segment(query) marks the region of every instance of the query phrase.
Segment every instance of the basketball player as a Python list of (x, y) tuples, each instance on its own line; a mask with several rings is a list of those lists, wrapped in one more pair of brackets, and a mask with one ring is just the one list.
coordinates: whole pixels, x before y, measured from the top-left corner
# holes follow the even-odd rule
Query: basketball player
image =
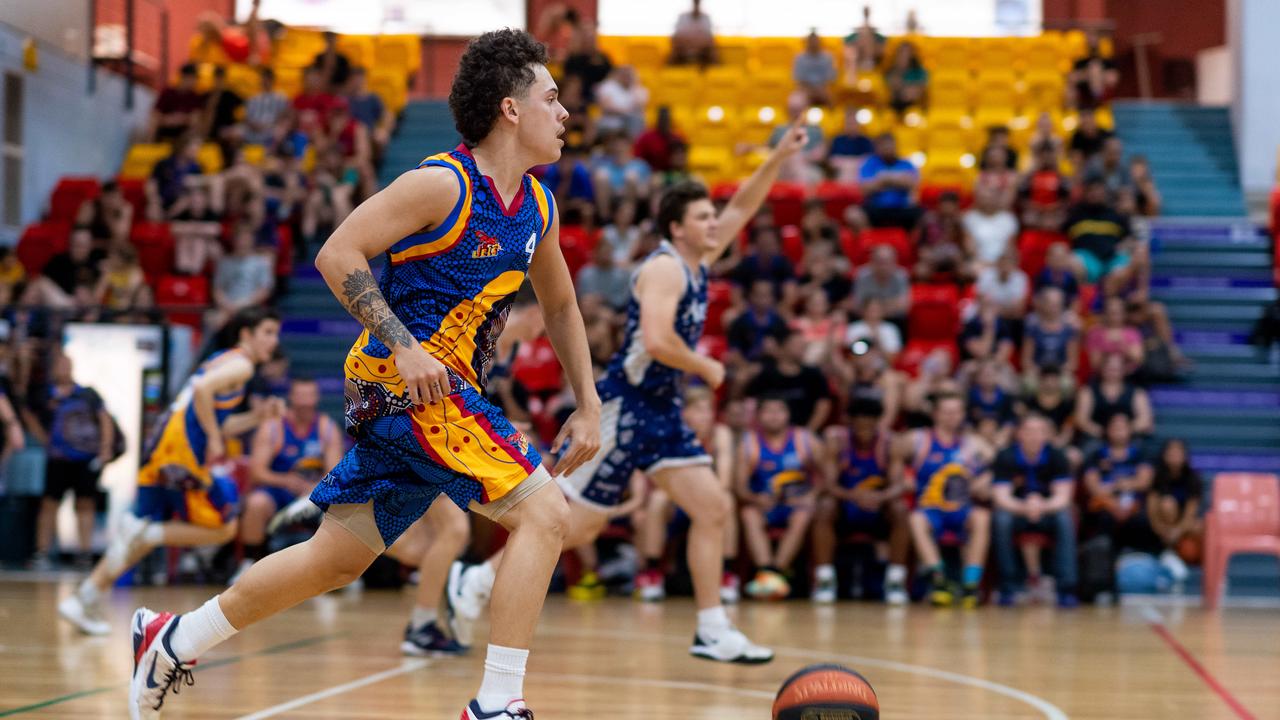
[(833, 602), (837, 599), (836, 574), (833, 562), (839, 538), (859, 533), (873, 540), (879, 562), (889, 561), (885, 576), (885, 601), (894, 606), (908, 602), (906, 561), (911, 541), (907, 508), (902, 496), (906, 488), (900, 483), (889, 484), (889, 459), (891, 448), (891, 436), (878, 430), (884, 407), (876, 400), (865, 399), (852, 402), (847, 408), (847, 425), (828, 428), (825, 434), (828, 462), (827, 483), (819, 503), (813, 531), (815, 574), (815, 586), (812, 597), (815, 602)]
[[(792, 424), (786, 398), (767, 394), (760, 399), (757, 414), (757, 430), (745, 437), (741, 446), (736, 481), (745, 542), (758, 571), (754, 579), (747, 583), (746, 591), (749, 596), (760, 599), (783, 599), (790, 595), (791, 587), (785, 575), (805, 541), (815, 509), (816, 489), (813, 478), (819, 475), (824, 462), (822, 447), (807, 429)], [(768, 532), (771, 528), (785, 531), (776, 548), (772, 548)]]
[(314, 379), (295, 378), (290, 383), (284, 416), (265, 422), (259, 426), (253, 437), (249, 462), (249, 476), (256, 486), (246, 497), (240, 524), (240, 537), (244, 550), (244, 560), (231, 581), (233, 585), (245, 571), (266, 554), (267, 526), (274, 515), (301, 496), (308, 496), (323, 476), (336, 465), (344, 451), (339, 428), (329, 417), (319, 412), (320, 390)]
[[(711, 459), (682, 419), (681, 385), (686, 372), (698, 376), (712, 389), (724, 382), (724, 365), (695, 351), (706, 317), (707, 264), (721, 256), (760, 207), (782, 164), (805, 145), (805, 133), (798, 126), (791, 129), (757, 171), (743, 183), (718, 218), (705, 186), (690, 181), (667, 188), (659, 204), (658, 223), (668, 238), (634, 271), (623, 343), (597, 386), (605, 402), (603, 444), (595, 459), (557, 480), (573, 502), (565, 548), (594, 541), (606, 521), (608, 509), (618, 504), (634, 469), (639, 469), (691, 516), (687, 556), (698, 610), (697, 632), (690, 653), (696, 657), (726, 662), (759, 663), (771, 661), (773, 652), (748, 641), (730, 622), (720, 600), (723, 531), (731, 505), (711, 468)], [(496, 567), (505, 567), (500, 555), (469, 569), (454, 565), (446, 595), (454, 613), (469, 621), (480, 616)]]
[[(526, 170), (558, 160), (567, 115), (547, 69), (545, 47), (521, 30), (499, 30), (473, 39), (461, 59), (448, 102), (464, 144), (452, 151), (430, 157), (354, 210), (323, 246), (315, 263), (335, 294), (366, 328), (345, 360), (347, 418), (355, 444), (310, 496), (326, 513), (312, 539), (262, 559), (225, 592), (184, 616), (138, 609), (132, 622), (136, 652), (130, 704), (134, 717), (157, 717), (168, 691), (190, 681), (194, 659), (246, 627), (356, 578), (443, 494), (460, 507), (478, 511), (510, 529), (510, 562), (503, 565), (494, 584), (491, 638), (479, 693), (460, 714), (464, 720), (512, 720), (532, 716), (523, 699), (523, 679), (530, 642), (562, 544), (569, 511), (537, 451), (481, 393), (513, 294), (529, 275), (541, 306), (547, 330), (578, 401), (551, 449), (560, 454), (554, 472), (573, 472), (599, 448), (600, 401), (594, 387), (584, 326), (558, 240), (558, 224), (553, 197)], [(386, 253), (387, 264), (380, 283), (374, 281), (367, 259)]]
[(965, 401), (959, 394), (943, 393), (935, 398), (932, 429), (915, 430), (901, 438), (895, 453), (890, 477), (901, 478), (906, 463), (914, 469), (915, 508), (910, 517), (912, 537), (922, 570), (930, 579), (930, 598), (933, 605), (948, 606), (954, 602), (954, 594), (947, 580), (937, 541), (947, 535), (963, 541), (962, 602), (965, 607), (977, 607), (979, 586), (989, 546), (990, 516), (987, 509), (973, 505), (974, 496), (988, 491), (990, 482), (989, 466), (994, 454), (985, 441), (965, 428)]
[(60, 602), (59, 613), (87, 634), (106, 635), (110, 629), (99, 606), (110, 587), (130, 567), (157, 546), (186, 547), (222, 545), (235, 537), (237, 531), (238, 491), (233, 481), (211, 476), (210, 465), (225, 455), (225, 438), (253, 430), (262, 420), (276, 417), (282, 410), (279, 401), (263, 402), (255, 411), (232, 414), (244, 399), (245, 386), (252, 377), (256, 365), (269, 359), (277, 347), (280, 321), (273, 312), (254, 307), (240, 311), (231, 321), (238, 342), (234, 347), (213, 354), (198, 367), (160, 421), (144, 449), (135, 507), (121, 517), (121, 524), (106, 553), (74, 593)]

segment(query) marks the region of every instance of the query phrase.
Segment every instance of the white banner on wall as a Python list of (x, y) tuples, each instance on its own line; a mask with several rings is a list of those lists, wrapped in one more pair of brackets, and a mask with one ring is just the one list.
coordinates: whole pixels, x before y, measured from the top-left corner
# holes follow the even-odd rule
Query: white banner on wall
[[(525, 28), (525, 0), (372, 0), (260, 0), (260, 18), (278, 20), (288, 25), (327, 29), (350, 34), (373, 34), (378, 33), (468, 36), (503, 27)], [(252, 4), (252, 0), (237, 0), (237, 18), (247, 18)]]

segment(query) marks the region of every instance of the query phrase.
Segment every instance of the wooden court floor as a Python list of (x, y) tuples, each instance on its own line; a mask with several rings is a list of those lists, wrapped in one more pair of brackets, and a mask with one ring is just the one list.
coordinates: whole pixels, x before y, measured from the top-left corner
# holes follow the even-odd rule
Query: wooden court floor
[[(688, 598), (648, 606), (622, 598), (580, 605), (555, 596), (549, 602), (530, 663), (526, 692), (540, 720), (635, 719), (767, 719), (774, 690), (790, 672), (811, 662), (838, 661), (862, 671), (876, 687), (887, 720), (956, 718), (1081, 720), (1280, 718), (1280, 612), (1234, 609), (1215, 616), (1198, 610), (1087, 609), (1066, 613), (1047, 608), (940, 610), (847, 603), (819, 608), (804, 602), (744, 605), (733, 611), (740, 626), (779, 651), (773, 664), (757, 667), (727, 666), (695, 660), (685, 653), (692, 634), (693, 608)], [(195, 684), (167, 702), (165, 718), (455, 719), (476, 688), (484, 659), (479, 649), (465, 658), (406, 660), (397, 650), (411, 596), (408, 591), (367, 591), (360, 594), (332, 593), (251, 629), (201, 659)], [(191, 609), (214, 589), (186, 587), (114, 592), (111, 608), (116, 630), (109, 638), (84, 638), (57, 619), (55, 605), (73, 586), (68, 581), (0, 581), (0, 718), (124, 718), (130, 660), (127, 621), (137, 603), (168, 609)]]

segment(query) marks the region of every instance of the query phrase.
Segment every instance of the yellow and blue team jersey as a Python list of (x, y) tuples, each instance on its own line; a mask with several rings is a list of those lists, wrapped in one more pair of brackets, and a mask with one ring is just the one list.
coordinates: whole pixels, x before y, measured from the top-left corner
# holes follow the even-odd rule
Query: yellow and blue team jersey
[[(424, 348), (448, 369), (455, 393), (463, 384), (482, 391), (514, 295), (523, 282), (537, 246), (551, 229), (555, 211), (553, 195), (527, 174), (517, 195), (505, 206), (487, 177), (480, 173), (469, 150), (461, 146), (451, 152), (430, 156), (417, 167), (444, 167), (456, 175), (460, 188), (459, 199), (445, 221), (436, 227), (406, 237), (390, 247), (379, 287), (390, 307)], [(346, 361), (346, 418), (350, 429), (370, 420), (408, 410), (411, 405), (387, 347), (366, 330), (358, 337)]]
[[(839, 458), (839, 471), (838, 482), (842, 488), (853, 490), (859, 489), (880, 490), (887, 486), (887, 439), (878, 435), (869, 449), (860, 449), (856, 446), (851, 431), (848, 435), (846, 447)], [(844, 521), (855, 524), (863, 524), (872, 523), (882, 518), (882, 512), (878, 510), (869, 510), (851, 501), (842, 502)]]
[[(325, 464), (324, 447), (326, 435), (338, 432), (325, 415), (319, 415), (305, 428), (298, 430), (285, 417), (274, 420), (270, 430), (272, 437), (278, 439), (279, 447), (270, 465), (271, 471), (282, 474), (293, 473), (312, 482), (318, 482), (328, 469)], [(296, 495), (281, 487), (265, 485), (260, 487), (275, 501), (277, 507), (283, 507), (296, 499)]]
[(963, 437), (957, 437), (951, 445), (944, 444), (933, 431), (929, 431), (923, 444), (925, 452), (916, 451), (916, 507), (923, 510), (936, 510), (944, 512), (956, 512), (966, 509), (970, 503), (970, 484), (977, 475), (977, 469), (965, 451)]
[(749, 480), (751, 492), (757, 494), (770, 494), (782, 502), (807, 494), (812, 488), (807, 468), (807, 453), (800, 435), (794, 428), (789, 430), (785, 440), (780, 447), (772, 447), (762, 433), (756, 433), (755, 438), (758, 456), (755, 469)]
[[(238, 347), (213, 354), (199, 366), (164, 415), (144, 448), (138, 482), (137, 515), (164, 522), (175, 517), (204, 527), (218, 527), (233, 516), (238, 497), (234, 482), (211, 478), (206, 455), (208, 438), (198, 420), (192, 399), (195, 381), (214, 369), (245, 355)], [(219, 427), (243, 402), (245, 391), (242, 385), (234, 389), (215, 395), (214, 412)]]

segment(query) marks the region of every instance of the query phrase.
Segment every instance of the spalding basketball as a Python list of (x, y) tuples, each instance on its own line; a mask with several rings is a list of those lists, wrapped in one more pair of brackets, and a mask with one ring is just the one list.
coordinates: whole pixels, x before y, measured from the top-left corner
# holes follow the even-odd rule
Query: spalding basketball
[(773, 705), (773, 720), (879, 720), (878, 698), (866, 679), (854, 670), (835, 664), (818, 664), (803, 668), (787, 679), (779, 690)]

